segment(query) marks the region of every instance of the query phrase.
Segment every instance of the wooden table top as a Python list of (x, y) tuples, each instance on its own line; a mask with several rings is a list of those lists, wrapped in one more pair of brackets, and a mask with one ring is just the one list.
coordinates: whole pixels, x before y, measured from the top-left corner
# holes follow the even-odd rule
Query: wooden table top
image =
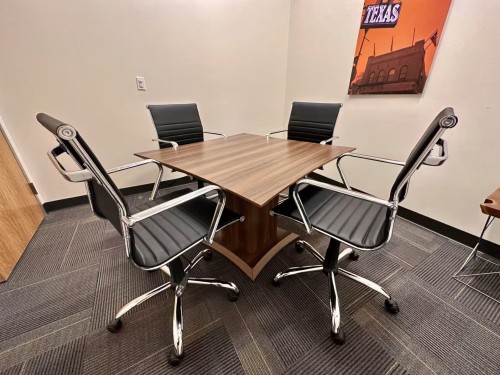
[(246, 134), (240, 134), (223, 138), (180, 146), (176, 149), (168, 148), (137, 153), (134, 155), (147, 159), (154, 159), (166, 166), (194, 177), (214, 184), (260, 207), (264, 205), (286, 188), (302, 178), (307, 174), (337, 158), (344, 153), (352, 151), (356, 148), (349, 147), (294, 141), (271, 137), (267, 141), (265, 136)]
[(500, 218), (500, 188), (497, 189), (497, 190), (488, 196), (484, 203), (480, 205), (481, 209), (483, 213), (497, 218)]

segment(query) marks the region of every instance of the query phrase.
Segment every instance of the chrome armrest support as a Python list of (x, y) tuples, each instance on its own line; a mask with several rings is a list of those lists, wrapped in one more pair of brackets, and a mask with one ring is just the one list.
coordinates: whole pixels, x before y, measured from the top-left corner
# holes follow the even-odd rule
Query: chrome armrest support
[(60, 146), (58, 146), (53, 149), (47, 153), (48, 156), (58, 172), (62, 175), (65, 180), (72, 182), (83, 182), (91, 180), (93, 176), (90, 171), (86, 169), (74, 171), (66, 171), (62, 165), (61, 165), (57, 159), (57, 155), (58, 156), (66, 151)]
[(448, 146), (446, 140), (445, 140), (441, 138), (436, 142), (436, 146), (440, 147), (439, 148), (439, 154), (437, 155), (432, 155), (429, 153), (423, 162), (424, 165), (433, 166), (439, 166), (443, 164), (448, 158)]
[(149, 199), (150, 201), (154, 200), (157, 194), (162, 177), (163, 173), (163, 166), (157, 161), (153, 159), (147, 159), (143, 160), (113, 168), (107, 170), (107, 173), (110, 174), (122, 171), (141, 166), (149, 164), (155, 164), (158, 168), (158, 174), (155, 182), (153, 187), (151, 195)]
[(351, 157), (369, 160), (379, 162), (402, 166), (404, 166), (405, 162), (373, 156), (361, 154), (353, 153), (346, 153), (342, 155), (337, 159), (337, 168), (343, 182), (347, 189), (352, 190), (348, 183), (340, 163), (344, 157)]
[(174, 149), (177, 149), (178, 147), (178, 143), (177, 143), (173, 141), (164, 140), (158, 139), (152, 139), (152, 141), (155, 141), (161, 143), (166, 143), (171, 144)]
[(389, 201), (367, 194), (354, 191), (350, 189), (337, 186), (306, 178), (297, 182), (293, 190), (292, 194), (302, 220), (306, 228), (308, 234), (312, 233), (313, 229), (299, 195), (299, 188), (303, 185), (312, 185), (321, 188), (326, 189), (367, 201), (391, 208), (394, 211), (397, 207), (397, 202)]
[(204, 134), (209, 134), (223, 136), (221, 137), (227, 138), (227, 135), (225, 133), (213, 132), (207, 131), (203, 131)]
[(108, 169), (106, 172), (110, 174), (126, 170), (140, 166), (150, 164), (155, 164), (158, 166), (159, 170), (162, 170), (162, 165), (157, 161), (153, 159), (146, 159), (144, 160), (143, 160), (131, 163), (116, 167)]
[[(58, 146), (47, 153), (49, 158), (57, 170), (67, 181), (74, 182), (85, 182), (90, 180), (95, 176), (87, 169), (72, 171), (66, 171), (56, 158), (58, 156), (66, 151), (60, 146)], [(106, 170), (108, 174), (114, 173), (136, 167), (152, 163), (157, 165), (159, 170), (157, 178), (154, 185), (152, 193), (149, 199), (153, 200), (156, 196), (163, 173), (163, 169), (160, 163), (152, 159), (149, 159), (140, 161), (113, 168)]]
[(224, 193), (221, 188), (215, 185), (210, 185), (173, 199), (153, 207), (147, 209), (130, 216), (122, 219), (128, 227), (132, 227), (135, 224), (159, 213), (172, 208), (189, 201), (198, 197), (203, 196), (209, 192), (216, 190), (217, 191), (218, 199), (217, 205), (205, 240), (210, 244), (212, 243), (221, 217), (225, 206), (226, 198)]
[(288, 132), (287, 128), (286, 130), (284, 130), (274, 131), (266, 134), (266, 140), (268, 140), (270, 136), (270, 135), (284, 132)]
[(320, 142), (320, 145), (325, 145), (329, 142), (334, 141), (332, 140), (340, 138), (337, 136), (332, 136), (331, 138), (324, 140)]

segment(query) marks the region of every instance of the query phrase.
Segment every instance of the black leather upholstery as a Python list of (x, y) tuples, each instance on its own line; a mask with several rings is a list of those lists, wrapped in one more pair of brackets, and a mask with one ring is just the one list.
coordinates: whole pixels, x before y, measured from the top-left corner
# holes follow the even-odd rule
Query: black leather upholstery
[[(90, 195), (89, 199), (95, 214), (100, 217), (109, 220), (120, 234), (122, 234), (121, 222), (118, 207), (108, 191), (98, 182), (94, 178), (86, 183), (89, 190)], [(44, 113), (39, 113), (36, 117), (41, 124), (54, 135), (67, 154), (71, 156), (80, 169), (85, 169), (83, 159), (71, 144), (67, 140), (60, 138), (57, 132), (60, 126), (69, 125)], [(127, 211), (123, 214), (128, 215), (128, 205), (121, 193), (97, 158), (81, 136), (76, 132), (76, 139), (95, 164), (106, 180), (115, 191), (118, 197), (122, 200)]]
[[(176, 104), (154, 105), (149, 105), (148, 108), (150, 111), (157, 133), (159, 139), (164, 140), (173, 141), (181, 145), (199, 142), (204, 140), (203, 130), (200, 117), (197, 106), (194, 102), (189, 104)], [(160, 143), (160, 148), (172, 147), (166, 143)]]
[[(175, 259), (182, 253), (201, 240), (207, 235), (217, 204), (203, 195), (187, 202), (153, 216), (135, 224), (129, 232), (131, 239), (131, 257), (137, 265), (148, 268), (165, 264)], [(124, 197), (88, 145), (75, 129), (74, 141), (75, 147), (69, 141), (62, 138), (57, 134), (57, 129), (66, 124), (49, 116), (41, 114), (37, 117), (42, 124), (55, 135), (59, 143), (81, 169), (85, 169), (89, 164), (93, 164), (98, 171), (97, 177), (87, 182), (93, 211), (99, 216), (110, 221), (122, 236), (121, 218), (118, 201), (125, 209), (122, 215), (130, 216), (131, 212), (135, 213), (190, 192), (190, 189), (184, 189), (143, 204), (131, 211)], [(217, 228), (219, 229), (240, 219), (239, 215), (225, 208)], [(106, 189), (105, 184), (109, 185), (110, 192)]]
[[(340, 193), (310, 185), (306, 185), (299, 193), (307, 215), (313, 227), (333, 237), (354, 247), (369, 249), (378, 247), (390, 239), (390, 218), (393, 213), (390, 208)], [(397, 203), (404, 199), (408, 190), (409, 178), (422, 163), (428, 155), (446, 129), (454, 127), (458, 121), (452, 108), (446, 108), (437, 115), (410, 154), (405, 164), (397, 178), (391, 190), (391, 200)], [(299, 212), (293, 199), (289, 198), (273, 209), (274, 213), (302, 222)], [(398, 197), (395, 198), (399, 185), (403, 186)]]
[[(142, 267), (153, 267), (181, 254), (192, 245), (203, 239), (207, 234), (216, 206), (215, 202), (204, 197), (203, 196), (162, 212), (134, 225), (132, 232), (135, 245), (131, 254), (135, 262)], [(160, 197), (154, 201), (150, 201), (134, 208), (132, 212), (137, 212), (190, 192), (190, 189), (184, 189), (168, 195)], [(241, 216), (225, 208), (219, 224), (219, 229), (239, 220)]]
[[(359, 248), (374, 248), (384, 243), (388, 233), (388, 222), (389, 208), (331, 191), (312, 186), (308, 186), (298, 192), (313, 227), (330, 235)], [(299, 212), (293, 199), (289, 198), (271, 211), (279, 215), (288, 217), (298, 221), (302, 222)]]
[[(458, 122), (458, 120), (454, 113), (454, 109), (449, 107), (444, 109), (436, 116), (409, 155), (404, 166), (396, 178), (391, 190), (390, 196), (393, 197), (399, 184), (400, 184), (411, 171), (415, 163), (423, 156), (427, 156), (428, 155), (423, 155), (431, 142), (443, 128), (453, 128)], [(397, 199), (401, 202), (406, 196), (408, 189), (404, 188)], [(416, 167), (418, 168), (421, 166), (422, 162)]]
[(49, 130), (52, 134), (57, 136), (57, 131), (60, 126), (67, 125), (61, 121), (50, 116), (44, 113), (38, 113), (36, 117), (39, 122), (48, 130)]
[[(122, 236), (123, 235), (122, 231), (120, 215), (117, 204), (111, 195), (104, 186), (94, 179), (91, 179), (87, 184), (90, 195), (89, 199), (95, 214), (100, 217), (108, 220)], [(77, 139), (82, 146), (101, 172), (103, 176), (110, 185), (123, 204), (126, 210), (125, 215), (129, 215), (129, 208), (127, 202), (114, 182), (110, 177), (93, 152), (80, 135), (78, 133)], [(81, 159), (77, 161), (83, 166)]]
[(317, 143), (330, 138), (333, 136), (334, 129), (339, 112), (342, 105), (339, 103), (319, 103), (297, 102), (293, 102), (288, 128), (288, 139), (293, 140)]

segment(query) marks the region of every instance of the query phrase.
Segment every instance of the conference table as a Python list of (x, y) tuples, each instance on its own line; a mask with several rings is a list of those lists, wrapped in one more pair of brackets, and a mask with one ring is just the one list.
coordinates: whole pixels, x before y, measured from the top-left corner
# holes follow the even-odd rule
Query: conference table
[(288, 187), (316, 169), (330, 162), (343, 154), (355, 150), (351, 147), (295, 141), (249, 134), (239, 134), (233, 136), (184, 145), (174, 148), (166, 148), (136, 153), (136, 156), (146, 159), (154, 159), (173, 170), (185, 173), (198, 179), (221, 187), (226, 194), (226, 207), (244, 216), (244, 221), (227, 227), (219, 231), (210, 247), (227, 257), (253, 280), (270, 260), (285, 246), (296, 239), (298, 235), (278, 227), (277, 218), (270, 215), (270, 209), (278, 204), (279, 194)]

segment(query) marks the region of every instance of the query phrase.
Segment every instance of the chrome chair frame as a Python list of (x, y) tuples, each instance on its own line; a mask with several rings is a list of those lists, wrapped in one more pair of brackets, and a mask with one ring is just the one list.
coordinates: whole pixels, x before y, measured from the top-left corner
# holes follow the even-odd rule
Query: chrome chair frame
[[(404, 199), (408, 193), (409, 183), (413, 174), (421, 165), (438, 166), (444, 163), (448, 157), (448, 149), (446, 141), (440, 137), (446, 130), (455, 126), (458, 120), (453, 114), (440, 118), (439, 122), (440, 128), (429, 141), (427, 145), (415, 160), (392, 191), (389, 199), (384, 199), (365, 193), (353, 190), (349, 184), (341, 165), (342, 158), (351, 157), (406, 167), (406, 162), (373, 156), (354, 153), (345, 153), (337, 159), (337, 167), (342, 180), (345, 187), (333, 185), (318, 181), (305, 178), (297, 182), (293, 189), (292, 196), (300, 215), (301, 221), (286, 216), (286, 218), (294, 220), (304, 225), (308, 235), (315, 230), (338, 242), (350, 246), (342, 252), (334, 262), (335, 269), (325, 269), (325, 257), (311, 245), (303, 240), (296, 241), (296, 247), (297, 251), (308, 250), (321, 265), (311, 265), (296, 267), (291, 267), (284, 271), (278, 273), (272, 280), (274, 285), (279, 285), (281, 279), (289, 276), (306, 273), (322, 271), (327, 274), (329, 286), (329, 298), (331, 314), (331, 332), (334, 342), (342, 345), (345, 341), (345, 335), (340, 326), (340, 317), (339, 300), (336, 286), (335, 275), (338, 274), (364, 285), (385, 297), (385, 307), (391, 313), (395, 314), (399, 312), (399, 307), (386, 290), (379, 285), (371, 281), (342, 268), (337, 267), (337, 263), (348, 257), (352, 260), (356, 260), (360, 257), (354, 249), (369, 251), (379, 249), (389, 242), (392, 236), (396, 216), (400, 200)], [(310, 185), (329, 190), (390, 208), (389, 225), (386, 237), (382, 244), (369, 248), (356, 246), (338, 237), (312, 226), (299, 194), (300, 188)], [(430, 154), (436, 145), (439, 149), (439, 155)], [(271, 215), (276, 214), (271, 210)]]
[[(284, 129), (284, 130), (275, 131), (267, 133), (266, 136), (266, 140), (268, 141), (272, 134), (276, 134), (286, 132), (288, 132), (288, 129)], [(320, 142), (320, 145), (326, 145), (327, 143), (339, 138), (338, 136), (332, 136), (332, 137), (327, 139)]]
[(490, 215), (487, 218), (477, 243), (462, 265), (452, 277), (453, 278), (467, 287), (500, 304), (500, 300), (496, 299), (491, 295), (482, 291), (466, 282), (460, 279), (464, 278), (480, 276), (496, 275), (500, 275), (500, 271), (490, 272), (468, 273), (462, 273), (462, 272), (468, 264), (476, 258), (476, 257), (494, 265), (495, 266), (500, 267), (500, 264), (496, 263), (477, 254), (477, 253), (486, 231), (496, 218)]
[[(65, 124), (57, 127), (57, 135), (71, 146), (83, 161), (85, 168), (74, 171), (67, 171), (56, 157), (66, 151), (62, 143), (48, 153), (49, 158), (63, 178), (71, 182), (85, 182), (89, 196), (89, 201), (91, 202), (88, 181), (95, 179), (104, 187), (118, 207), (125, 247), (125, 252), (127, 257), (135, 267), (143, 270), (150, 271), (159, 269), (170, 277), (170, 281), (138, 297), (124, 305), (117, 313), (114, 319), (106, 328), (111, 332), (117, 332), (122, 326), (121, 317), (130, 310), (157, 295), (170, 289), (174, 290), (173, 333), (174, 349), (170, 352), (169, 363), (174, 366), (179, 364), (184, 354), (183, 339), (183, 319), (182, 296), (188, 284), (210, 286), (227, 289), (229, 300), (233, 302), (237, 300), (240, 292), (236, 284), (213, 278), (202, 278), (190, 277), (190, 272), (202, 258), (210, 259), (212, 254), (210, 249), (201, 250), (182, 271), (176, 270), (176, 274), (167, 264), (177, 260), (185, 252), (202, 242), (212, 244), (216, 232), (221, 229), (218, 225), (227, 199), (222, 189), (215, 185), (209, 185), (195, 191), (191, 192), (131, 215), (126, 214), (127, 210), (123, 202), (77, 139), (77, 131), (70, 125)], [(131, 230), (135, 224), (152, 216), (213, 191), (217, 191), (217, 205), (206, 237), (193, 244), (182, 252), (155, 267), (143, 267), (135, 263), (131, 256)], [(148, 164), (156, 164), (159, 170), (159, 174), (154, 185), (150, 200), (156, 197), (163, 169), (157, 161), (150, 159), (106, 170), (107, 173), (113, 173)], [(45, 115), (48, 119), (41, 117), (42, 121), (48, 122), (55, 120)], [(241, 216), (240, 221), (245, 219)], [(95, 211), (91, 204), (91, 209)]]
[[(366, 286), (385, 297), (385, 306), (388, 311), (395, 314), (399, 311), (399, 307), (388, 292), (380, 285), (340, 267), (333, 270), (326, 271), (323, 265), (325, 262), (325, 257), (310, 244), (303, 240), (298, 240), (295, 246), (298, 251), (306, 250), (312, 254), (321, 264), (295, 267), (291, 267), (277, 274), (273, 279), (273, 284), (277, 286), (283, 278), (299, 274), (322, 271), (326, 273), (328, 278), (329, 292), (329, 302), (331, 314), (331, 332), (335, 343), (342, 345), (345, 341), (345, 335), (343, 331), (340, 327), (340, 304), (336, 285), (335, 274), (341, 275)], [(308, 217), (303, 204), (298, 193), (302, 186), (311, 185), (341, 193), (370, 202), (386, 206), (391, 209), (390, 224), (388, 235), (384, 242), (381, 245), (371, 248), (354, 247), (359, 250), (376, 250), (384, 246), (391, 239), (398, 206), (397, 200), (385, 200), (368, 194), (355, 191), (350, 188), (345, 188), (309, 179), (301, 179), (295, 186), (292, 194), (302, 220), (297, 222), (302, 223), (305, 227), (307, 234), (311, 234), (315, 230), (333, 239), (350, 246), (340, 253), (336, 262), (337, 263), (348, 257), (352, 260), (358, 260), (359, 254), (353, 249), (353, 245), (339, 238), (317, 228), (313, 228)]]
[[(57, 159), (58, 156), (65, 151), (62, 147), (58, 146), (48, 152), (48, 157), (61, 175), (69, 182), (84, 182), (93, 178), (93, 176), (88, 170), (66, 171)], [(153, 186), (152, 192), (149, 198), (150, 202), (155, 199), (160, 185), (163, 173), (163, 168), (161, 164), (155, 160), (151, 159), (147, 159), (141, 161), (135, 162), (112, 168), (105, 171), (109, 174), (115, 173), (145, 165), (154, 164), (158, 167), (158, 174)]]
[[(177, 149), (179, 145), (178, 144), (178, 143), (174, 141), (166, 140), (155, 138), (154, 138), (151, 140), (160, 143), (165, 143), (169, 144), (175, 149)], [(201, 133), (208, 134), (217, 135), (223, 137), (223, 138), (227, 138), (227, 135), (224, 133), (212, 132), (204, 131)]]

